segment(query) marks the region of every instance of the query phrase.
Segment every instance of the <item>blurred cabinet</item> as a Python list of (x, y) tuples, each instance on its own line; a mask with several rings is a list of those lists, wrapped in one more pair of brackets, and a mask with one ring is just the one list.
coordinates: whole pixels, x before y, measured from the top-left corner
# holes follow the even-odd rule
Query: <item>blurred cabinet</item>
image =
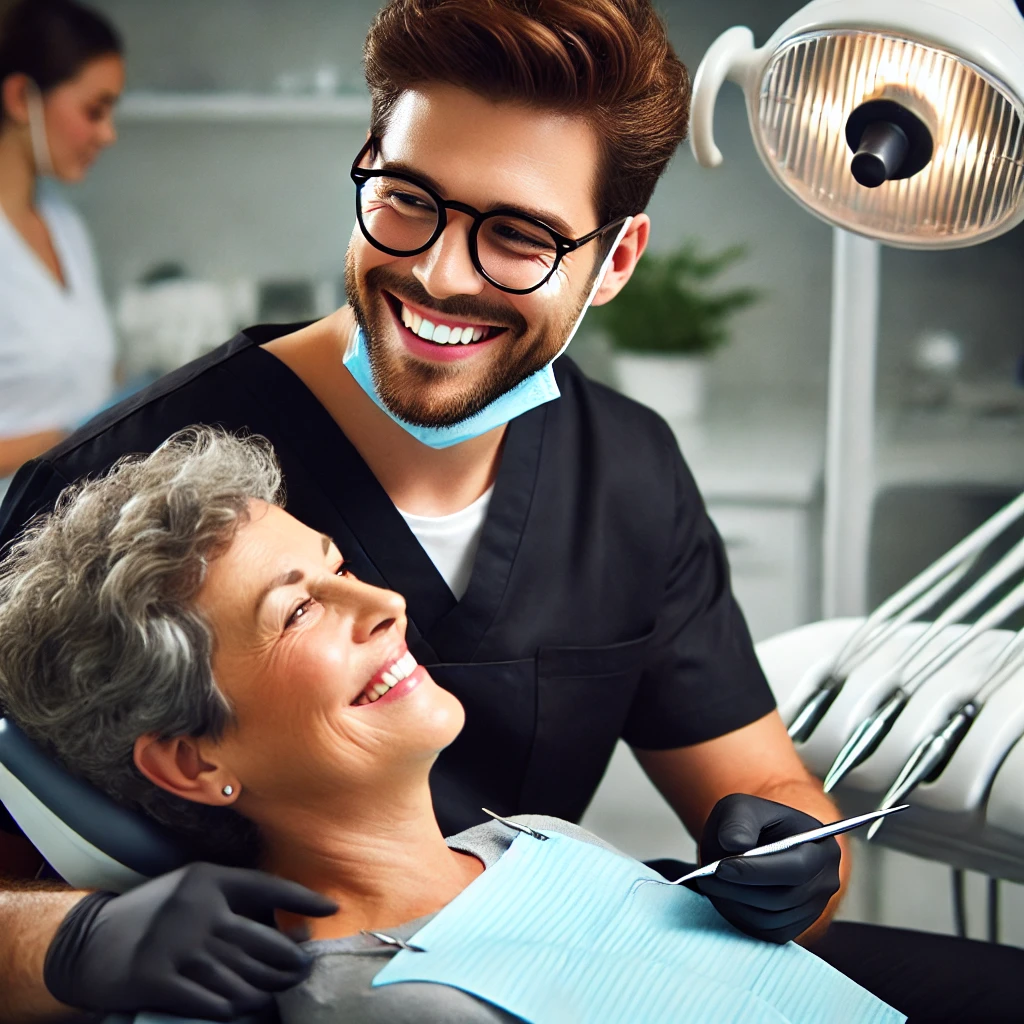
[(708, 511), (723, 540), (730, 564), (732, 587), (755, 641), (765, 639), (813, 619), (817, 603), (816, 578), (818, 530), (816, 508), (809, 505), (764, 505), (709, 500)]

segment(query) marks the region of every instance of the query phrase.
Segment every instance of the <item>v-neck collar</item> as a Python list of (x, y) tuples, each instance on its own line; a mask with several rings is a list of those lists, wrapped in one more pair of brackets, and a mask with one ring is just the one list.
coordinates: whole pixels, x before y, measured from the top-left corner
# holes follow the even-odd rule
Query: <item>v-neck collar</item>
[(541, 406), (509, 423), (494, 489), (467, 590), (460, 602), (455, 597), (385, 490), (337, 423), (293, 370), (261, 345), (275, 338), (265, 328), (246, 332), (259, 367), (250, 380), (269, 412), (287, 408), (288, 417), (277, 417), (282, 434), (289, 436), (296, 452), (360, 544), (381, 583), (405, 596), (409, 618), (438, 661), (470, 662), (498, 612), (527, 523), (539, 469), (547, 406)]
[(60, 266), (63, 282), (44, 261), (38, 253), (16, 227), (4, 209), (0, 206), (0, 223), (13, 237), (15, 245), (19, 246), (40, 275), (45, 279), (48, 285), (63, 299), (70, 299), (76, 294), (76, 282), (72, 279), (70, 263), (64, 250), (62, 239), (46, 209), (45, 199), (40, 197), (36, 203), (36, 211), (45, 226), (50, 238), (50, 242)]

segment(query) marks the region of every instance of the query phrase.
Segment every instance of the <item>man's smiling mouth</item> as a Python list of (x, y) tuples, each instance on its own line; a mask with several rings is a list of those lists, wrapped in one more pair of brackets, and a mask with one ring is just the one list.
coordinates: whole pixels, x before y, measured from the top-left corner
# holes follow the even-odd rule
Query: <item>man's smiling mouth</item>
[(422, 340), (441, 345), (466, 345), (488, 341), (506, 331), (506, 327), (458, 320), (433, 311), (408, 305), (384, 290), (382, 293), (398, 319), (408, 331)]

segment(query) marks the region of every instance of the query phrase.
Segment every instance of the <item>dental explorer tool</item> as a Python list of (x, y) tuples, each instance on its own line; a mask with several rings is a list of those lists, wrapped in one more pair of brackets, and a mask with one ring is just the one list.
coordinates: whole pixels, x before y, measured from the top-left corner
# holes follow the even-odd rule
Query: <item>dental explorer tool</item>
[(786, 851), (808, 843), (818, 841), (848, 832), (890, 814), (906, 810), (909, 805), (903, 805), (877, 810), (848, 818), (787, 837), (777, 841), (756, 847), (739, 854), (726, 856), (704, 865), (673, 881), (654, 879), (642, 879), (640, 885), (649, 882), (667, 885), (680, 885), (699, 878), (708, 877), (715, 874), (721, 864), (731, 861), (766, 856)]

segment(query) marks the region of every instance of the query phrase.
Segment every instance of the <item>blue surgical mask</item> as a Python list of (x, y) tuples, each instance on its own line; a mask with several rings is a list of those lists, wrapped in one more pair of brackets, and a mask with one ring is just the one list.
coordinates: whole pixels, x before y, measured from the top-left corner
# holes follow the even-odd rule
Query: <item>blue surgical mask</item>
[[(443, 449), (482, 435), (537, 407), (560, 397), (552, 366), (554, 359), (473, 415), (450, 426), (439, 427), (414, 425), (397, 417), (382, 401), (373, 380), (365, 336), (361, 328), (357, 328), (344, 358), (344, 364), (362, 389), (382, 411), (420, 442), (435, 449)], [(597, 275), (592, 289), (562, 347), (554, 358), (563, 354), (576, 332), (606, 275), (615, 252), (633, 218), (627, 217)], [(564, 276), (558, 270), (539, 291), (554, 295), (563, 288)]]

